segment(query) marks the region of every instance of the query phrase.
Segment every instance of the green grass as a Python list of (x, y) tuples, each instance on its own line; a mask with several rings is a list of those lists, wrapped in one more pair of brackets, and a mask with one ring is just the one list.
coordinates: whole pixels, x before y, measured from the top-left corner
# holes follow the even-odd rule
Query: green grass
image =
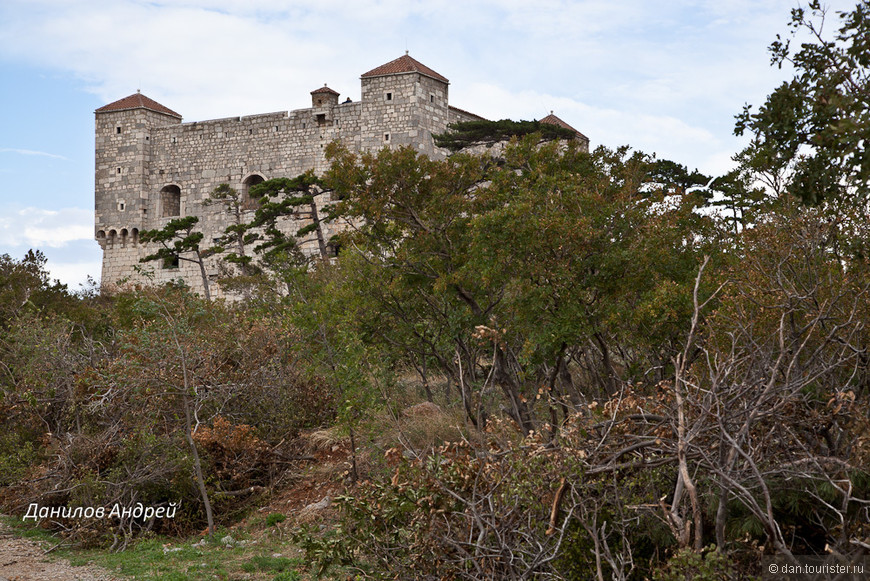
[[(220, 539), (230, 533), (236, 541), (245, 540), (249, 535), (239, 530), (231, 531), (221, 530), (200, 545), (194, 547), (200, 539), (196, 538), (185, 540), (155, 537), (140, 540), (133, 543), (123, 552), (112, 553), (104, 549), (72, 549), (60, 547), (50, 555), (68, 560), (72, 566), (94, 565), (104, 568), (116, 575), (146, 581), (194, 581), (217, 580), (232, 581), (245, 578), (267, 581), (299, 581), (304, 578), (296, 569), (305, 567), (301, 558), (273, 557), (273, 553), (288, 551), (286, 542), (269, 534), (263, 535), (254, 543), (243, 546), (226, 547)], [(17, 519), (3, 517), (3, 522), (13, 528), (16, 534), (49, 547), (62, 542), (49, 532)]]
[(267, 516), (265, 521), (267, 526), (273, 526), (286, 520), (286, 516), (282, 513), (278, 512), (276, 513), (272, 513)]
[(213, 546), (195, 547), (191, 541), (178, 544), (157, 537), (137, 542), (123, 552), (115, 553), (90, 550), (77, 552), (76, 556), (70, 559), (71, 564), (84, 564), (84, 562), (93, 562), (116, 573), (141, 579), (149, 579), (165, 581), (182, 581), (204, 579), (230, 579), (227, 563), (234, 557), (245, 549), (235, 549), (219, 548)]
[(292, 566), (301, 564), (300, 559), (293, 559), (282, 557), (275, 557), (263, 555), (253, 556), (247, 563), (242, 565), (242, 569), (247, 572), (254, 572), (259, 571), (266, 572), (270, 571), (275, 572), (283, 572)]

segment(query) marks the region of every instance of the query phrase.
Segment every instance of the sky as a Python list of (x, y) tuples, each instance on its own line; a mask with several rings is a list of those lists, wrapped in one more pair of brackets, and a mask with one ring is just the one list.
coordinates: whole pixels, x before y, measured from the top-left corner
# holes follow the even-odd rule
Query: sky
[[(590, 138), (592, 147), (625, 145), (718, 176), (734, 167), (731, 158), (747, 141), (733, 135), (734, 119), (747, 103), (758, 106), (790, 73), (771, 66), (767, 48), (779, 33), (787, 37), (791, 9), (800, 5), (794, 0), (209, 0), (1, 0), (0, 5), (0, 252), (20, 260), (31, 247), (46, 253), (50, 274), (77, 291), (89, 276), (99, 280), (101, 251), (94, 239), (94, 109), (139, 91), (182, 115), (186, 122), (310, 107), (310, 92), (326, 83), (344, 98), (360, 99), (360, 74), (408, 53), (450, 80), (450, 104), (490, 119), (539, 119), (552, 112)], [(829, 14), (854, 8), (854, 1), (829, 0)]]

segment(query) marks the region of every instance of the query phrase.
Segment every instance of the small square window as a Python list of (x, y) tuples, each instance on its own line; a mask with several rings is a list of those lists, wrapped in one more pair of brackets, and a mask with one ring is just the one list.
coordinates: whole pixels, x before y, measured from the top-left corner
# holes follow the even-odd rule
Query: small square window
[(431, 95), (430, 93), (430, 103), (434, 103), (435, 99), (434, 95)]
[(118, 203), (118, 210), (120, 211), (124, 211), (125, 209), (125, 202), (121, 201), (119, 202)]
[(392, 99), (392, 94), (391, 92), (387, 92), (386, 95), (386, 101), (391, 101)]
[(120, 174), (122, 170), (119, 166), (117, 169), (117, 173)]
[(274, 126), (274, 132), (278, 132), (279, 131), (279, 127), (278, 126)]
[(116, 134), (120, 134), (122, 133), (122, 129), (121, 126), (116, 126)]
[(389, 142), (390, 140), (390, 135), (389, 133), (385, 133), (384, 136), (384, 140), (385, 142)]

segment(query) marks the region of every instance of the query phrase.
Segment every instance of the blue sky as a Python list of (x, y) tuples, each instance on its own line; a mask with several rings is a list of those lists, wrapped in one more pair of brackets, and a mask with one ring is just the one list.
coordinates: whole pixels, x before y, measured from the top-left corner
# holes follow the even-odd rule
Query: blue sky
[[(427, 0), (3, 0), (0, 4), (0, 252), (19, 258), (31, 247), (45, 251), (51, 273), (74, 289), (89, 275), (99, 279), (100, 250), (93, 238), (93, 110), (138, 90), (183, 115), (185, 122), (308, 107), (310, 91), (327, 83), (344, 97), (359, 99), (359, 75), (410, 50), (410, 55), (450, 79), (450, 104), (491, 118), (540, 119), (552, 111), (591, 138), (592, 145), (627, 145), (714, 174), (727, 172), (743, 142), (732, 135), (734, 119), (745, 103), (758, 104), (788, 73), (769, 66), (767, 48), (777, 33), (786, 34), (792, 0)], [(834, 11), (853, 9), (855, 3), (831, 0), (829, 26), (835, 27)]]

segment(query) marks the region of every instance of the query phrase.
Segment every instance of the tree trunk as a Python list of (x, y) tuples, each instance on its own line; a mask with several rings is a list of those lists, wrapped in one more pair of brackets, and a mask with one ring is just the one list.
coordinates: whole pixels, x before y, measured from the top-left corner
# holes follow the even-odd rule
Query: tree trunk
[(205, 267), (203, 255), (198, 251), (196, 251), (197, 262), (199, 266), (203, 284), (204, 289), (204, 293), (206, 300), (210, 302), (211, 298), (210, 295), (209, 282)]
[(327, 246), (324, 237), (315, 200), (312, 195), (310, 206), (311, 216), (314, 225), (321, 259), (326, 261), (328, 258)]
[(185, 435), (192, 452), (196, 480), (204, 505), (208, 526), (208, 534), (212, 535), (215, 531), (212, 509), (202, 471), (200, 459), (197, 448), (192, 436), (192, 427), (189, 398), (186, 392), (183, 397), (183, 401), (185, 416)]
[[(192, 433), (192, 426), (189, 395), (191, 391), (186, 355), (179, 341), (174, 326), (172, 332), (174, 341), (179, 354), (182, 368), (183, 386), (182, 396), (185, 419), (185, 435), (193, 456), (195, 477), (203, 501), (207, 519), (209, 536), (213, 534), (215, 530), (212, 509), (202, 471), (200, 459)], [(167, 312), (167, 321), (174, 325)]]
[(512, 406), (512, 410), (524, 434), (528, 435), (534, 428), (528, 408), (526, 404), (521, 398), (519, 391), (519, 387), (512, 377), (508, 368), (506, 357), (502, 348), (499, 345), (495, 350), (495, 358), (494, 362), (495, 368), (495, 380), (502, 388)]
[(616, 393), (615, 380), (615, 372), (611, 360), (608, 347), (601, 334), (597, 332), (593, 335), (601, 351), (602, 357), (602, 363), (604, 367), (605, 375), (603, 386), (608, 396), (612, 396)]

